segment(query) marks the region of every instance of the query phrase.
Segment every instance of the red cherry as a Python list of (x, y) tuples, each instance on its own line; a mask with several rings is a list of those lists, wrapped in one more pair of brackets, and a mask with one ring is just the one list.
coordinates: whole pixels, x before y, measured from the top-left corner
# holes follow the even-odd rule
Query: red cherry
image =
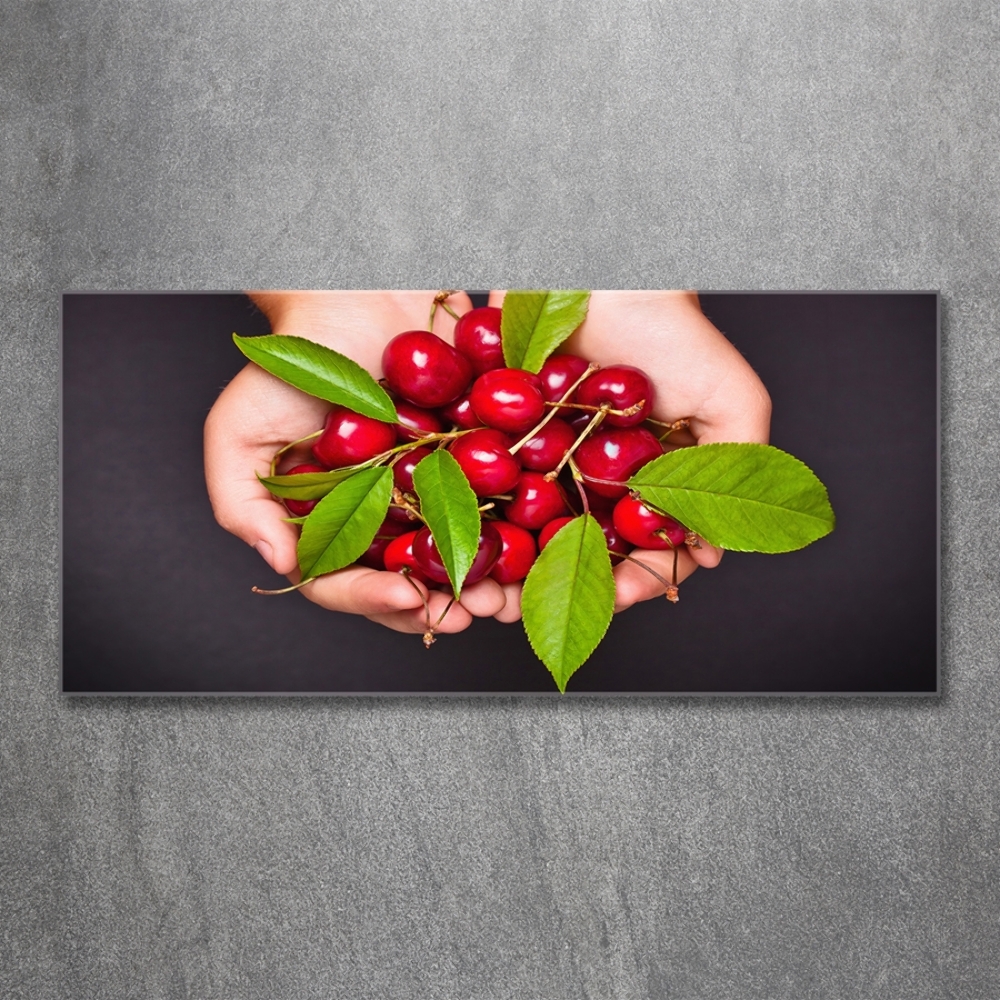
[[(286, 499), (284, 504), (293, 517), (303, 517), (308, 515), (316, 506), (319, 500), (302, 500)], [(329, 471), (328, 467), (314, 464), (300, 464), (287, 471), (284, 475), (295, 475), (309, 473), (320, 473)]]
[(440, 415), (446, 420), (451, 422), (458, 429), (474, 429), (484, 426), (482, 421), (476, 415), (471, 405), (471, 397), (468, 393), (461, 396), (455, 401), (440, 409)]
[(476, 414), (487, 426), (512, 433), (522, 433), (538, 423), (545, 409), (539, 378), (532, 373), (518, 369), (503, 369), (489, 371), (479, 377), (474, 384), (471, 393), (471, 405)]
[[(685, 545), (686, 529), (673, 518), (650, 509), (639, 500), (627, 495), (620, 500), (616, 506), (613, 514), (614, 526), (623, 537), (634, 544), (646, 549), (669, 549)], [(662, 531), (666, 538), (656, 533)]]
[(581, 411), (565, 410), (566, 414), (576, 413), (576, 415), (571, 417), (567, 416), (563, 417), (573, 431), (576, 436), (579, 436), (589, 424), (594, 416), (593, 412), (587, 411)]
[(578, 467), (588, 481), (587, 488), (594, 493), (613, 498), (624, 496), (628, 491), (628, 487), (610, 485), (592, 480), (609, 480), (622, 483), (646, 463), (664, 452), (658, 439), (644, 427), (600, 429), (582, 443), (574, 455)]
[(418, 463), (431, 453), (432, 449), (426, 446), (420, 446), (406, 453), (393, 465), (393, 481), (395, 486), (405, 492), (414, 492), (413, 477), (413, 471)]
[(592, 512), (599, 512), (606, 513), (610, 516), (617, 501), (616, 499), (596, 493), (589, 485), (584, 488), (588, 499), (588, 503)]
[(396, 429), (394, 425), (360, 415), (344, 407), (337, 407), (331, 411), (326, 420), (324, 432), (313, 446), (313, 453), (317, 459), (333, 469), (366, 461), (393, 447), (396, 442)]
[(633, 547), (620, 534), (615, 527), (612, 514), (603, 510), (591, 510), (592, 514), (604, 532), (609, 551), (623, 555), (627, 554)]
[(477, 496), (492, 496), (506, 492), (514, 487), (520, 475), (519, 461), (508, 451), (512, 443), (502, 432), (488, 428), (476, 429), (456, 439), (450, 448), (450, 452), (464, 472)]
[[(581, 357), (565, 354), (567, 355), (553, 355), (544, 363), (539, 373), (544, 399), (555, 402), (560, 400), (566, 391), (589, 367), (589, 362)], [(575, 402), (580, 389), (577, 389), (566, 402)]]
[[(422, 446), (405, 453), (403, 457), (393, 466), (393, 484), (405, 493), (414, 494), (413, 478), (413, 470), (422, 459), (431, 453), (431, 448)], [(411, 512), (405, 508), (396, 506), (389, 506), (387, 514), (388, 518), (400, 523), (409, 525), (415, 530), (419, 519)]]
[(390, 506), (387, 512), (387, 517), (397, 523), (407, 526), (413, 531), (420, 524), (420, 519), (408, 509), (402, 507)]
[[(502, 548), (501, 536), (491, 521), (483, 521), (481, 527), (479, 547), (463, 586), (475, 583), (483, 579), (492, 569), (500, 555)], [(448, 574), (429, 529), (425, 527), (419, 530), (413, 542), (413, 555), (417, 565), (431, 580), (440, 583), (449, 583)]]
[(408, 575), (417, 580), (426, 584), (431, 581), (416, 562), (413, 551), (413, 543), (420, 531), (410, 531), (400, 535), (388, 543), (383, 556), (385, 570), (392, 572), (402, 572), (405, 567), (409, 570)]
[(522, 472), (514, 491), (514, 499), (504, 504), (504, 510), (509, 521), (530, 530), (538, 530), (555, 518), (567, 513), (568, 507), (564, 493), (556, 481), (547, 481), (542, 473), (531, 471)]
[(464, 392), (473, 374), (471, 363), (452, 346), (434, 334), (424, 331), (409, 331), (398, 335), (387, 344), (382, 355), (383, 373), (391, 389), (405, 400), (423, 408), (436, 408), (450, 403)]
[(618, 427), (630, 427), (641, 423), (651, 412), (655, 395), (653, 387), (647, 375), (639, 369), (628, 365), (615, 365), (597, 371), (584, 382), (577, 391), (577, 399), (579, 403), (595, 406), (609, 405), (616, 410), (625, 410), (644, 400), (644, 404), (639, 411), (630, 416), (610, 414), (604, 419), (607, 425)]
[(519, 453), (523, 467), (535, 471), (547, 472), (555, 468), (578, 436), (564, 420), (555, 417), (522, 446)]
[(483, 521), (481, 527), (479, 547), (475, 558), (463, 585), (471, 585), (485, 578), (492, 570), (500, 556), (503, 546), (502, 537), (492, 521)]
[[(600, 526), (604, 533), (609, 551), (624, 555), (630, 550), (631, 546), (621, 538), (615, 529), (611, 515), (603, 511), (591, 511), (592, 515)], [(557, 531), (575, 518), (567, 517), (560, 517), (548, 523), (541, 531), (539, 535), (539, 550), (543, 549)]]
[(538, 541), (539, 551), (543, 550), (551, 539), (561, 528), (576, 518), (569, 516), (563, 516), (555, 519), (547, 523), (541, 530), (538, 537)]
[(399, 400), (395, 405), (399, 420), (396, 429), (399, 442), (412, 442), (442, 431), (444, 426), (436, 413)]
[(482, 307), (468, 311), (458, 320), (454, 329), (454, 341), (456, 349), (470, 361), (477, 375), (505, 366), (501, 340), (501, 309), (494, 307)]
[(513, 583), (525, 579), (537, 556), (538, 550), (534, 537), (529, 531), (509, 522), (499, 520), (491, 523), (501, 536), (502, 548), (501, 553), (490, 574), (492, 578), (501, 584)]
[(384, 555), (391, 542), (397, 537), (409, 531), (415, 534), (415, 530), (392, 520), (386, 519), (379, 528), (375, 537), (368, 548), (357, 561), (360, 564), (374, 569), (381, 570), (385, 568)]

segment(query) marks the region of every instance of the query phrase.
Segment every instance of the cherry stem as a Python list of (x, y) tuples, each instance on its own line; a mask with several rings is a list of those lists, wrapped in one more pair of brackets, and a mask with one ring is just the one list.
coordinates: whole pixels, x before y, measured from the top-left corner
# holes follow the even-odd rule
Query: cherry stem
[(671, 422), (661, 421), (651, 417), (645, 418), (649, 422), (666, 428), (679, 429), (683, 426), (690, 426), (690, 418), (684, 418)]
[(584, 515), (590, 514), (589, 501), (583, 485), (583, 477), (575, 460), (571, 456), (569, 463), (573, 478), (574, 483), (580, 495)]
[(472, 432), (469, 429), (464, 429), (450, 432), (435, 432), (417, 440), (401, 444), (374, 457), (367, 462), (358, 465), (357, 469), (376, 466), (395, 455), (409, 451), (436, 441), (446, 442)]
[(277, 466), (280, 459), (285, 453), (296, 446), (319, 437), (323, 434), (324, 429), (320, 429), (288, 444), (279, 449), (274, 455), (271, 461), (270, 470), (270, 476), (275, 476)]
[(590, 434), (594, 430), (598, 427), (608, 413), (610, 408), (605, 405), (598, 410), (578, 437), (563, 456), (556, 468), (546, 474), (544, 478), (550, 482), (556, 478), (577, 449)]
[(428, 626), (426, 631), (423, 636), (424, 647), (428, 649), (436, 640), (435, 632), (439, 627), (455, 602), (454, 595), (449, 601), (444, 610), (433, 625), (430, 624), (429, 604), (424, 603), (427, 608), (427, 620)]
[(677, 576), (677, 565), (678, 551), (674, 547), (673, 582), (667, 580), (655, 570), (645, 563), (631, 555), (627, 554), (622, 557), (644, 569), (654, 577), (664, 586), (666, 599), (672, 603), (677, 603), (679, 599), (679, 589), (676, 582)]
[(492, 510), (496, 506), (494, 502), (489, 502), (479, 507), (478, 510), (481, 512)]
[(665, 541), (673, 552), (672, 573), (672, 578), (670, 583), (666, 585), (666, 590), (665, 595), (668, 601), (673, 603), (677, 603), (679, 599), (679, 592), (677, 583), (679, 550), (673, 543), (664, 529), (657, 529), (653, 534)]
[(640, 401), (625, 409), (612, 409), (606, 403), (599, 406), (587, 404), (575, 403), (571, 403), (560, 401), (554, 402), (546, 401), (545, 405), (549, 407), (558, 408), (571, 408), (584, 411), (593, 412), (603, 409), (608, 413), (619, 416), (633, 416), (639, 412), (645, 404), (645, 399)]
[(687, 418), (682, 418), (672, 423), (667, 423), (649, 418), (646, 420), (658, 426), (667, 428), (666, 431), (658, 436), (658, 440), (662, 442), (666, 438), (676, 431), (690, 428), (690, 420)]
[[(421, 600), (425, 611), (425, 617), (427, 630), (424, 636), (424, 642), (426, 649), (434, 642), (433, 631), (430, 622), (430, 611), (428, 599), (426, 595), (410, 576), (410, 567), (404, 566), (400, 571), (401, 574), (413, 588), (417, 593)], [(430, 635), (430, 641), (427, 640)]]
[(434, 319), (439, 305), (456, 320), (460, 318), (454, 310), (446, 304), (446, 299), (458, 290), (442, 290), (435, 294), (430, 312), (428, 328), (429, 332), (433, 332)]
[(259, 588), (255, 586), (251, 588), (253, 593), (266, 596), (274, 596), (289, 593), (297, 590), (314, 581), (316, 577), (310, 577), (300, 582), (287, 588), (272, 590), (267, 590)]
[(540, 423), (530, 431), (510, 449), (510, 454), (514, 454), (544, 428), (548, 422), (554, 418), (559, 412), (558, 407), (565, 404), (565, 402), (581, 383), (600, 367), (595, 363), (591, 363), (586, 370), (564, 393), (559, 402), (545, 402), (551, 408)]
[(406, 510), (415, 518), (417, 518), (424, 523), (426, 522), (418, 508), (411, 502), (407, 499), (405, 494), (398, 487), (394, 487), (392, 491), (392, 498), (389, 506)]
[(454, 595), (449, 601), (445, 608), (435, 623), (433, 627), (435, 630), (440, 626), (454, 604), (456, 599), (455, 599)]
[(630, 554), (627, 554), (622, 557), (639, 566), (645, 570), (658, 580), (665, 588), (671, 586), (670, 582), (650, 566)]
[(582, 473), (584, 481), (603, 484), (611, 486), (622, 487), (627, 487), (627, 483), (619, 481), (614, 481), (588, 475)]

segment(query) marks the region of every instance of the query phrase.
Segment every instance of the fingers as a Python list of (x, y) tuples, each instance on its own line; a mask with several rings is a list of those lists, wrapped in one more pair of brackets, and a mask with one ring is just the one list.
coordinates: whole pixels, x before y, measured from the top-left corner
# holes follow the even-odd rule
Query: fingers
[(512, 623), (518, 621), (521, 617), (521, 605), (522, 583), (512, 583), (503, 586), (506, 602), (503, 608), (493, 616), (502, 623)]
[[(664, 595), (665, 591), (664, 583), (637, 563), (627, 559), (622, 561), (614, 570), (616, 589), (615, 613), (620, 612), (638, 602)], [(644, 564), (668, 581), (672, 579), (674, 552), (661, 550), (654, 551), (638, 549), (631, 553), (632, 558)], [(677, 552), (677, 583), (681, 582), (691, 575), (698, 565), (685, 545)]]
[(721, 561), (724, 550), (708, 543), (702, 540), (698, 548), (692, 547), (688, 547), (688, 551), (691, 557), (697, 565), (703, 568), (710, 569), (717, 567)]
[(439, 591), (433, 591), (429, 598), (429, 615), (421, 605), (420, 609), (383, 614), (368, 615), (369, 619), (396, 631), (423, 634), (428, 631), (427, 624), (429, 618), (436, 634), (453, 634), (468, 628), (473, 619), (467, 610), (458, 602), (452, 602), (449, 608), (450, 595)]
[(503, 588), (494, 580), (487, 578), (473, 585), (463, 588), (461, 595), (461, 604), (470, 614), (476, 617), (489, 617), (498, 615), (506, 605), (506, 596)]
[(732, 345), (725, 345), (733, 356), (717, 388), (706, 404), (702, 415), (691, 422), (699, 444), (723, 442), (748, 442), (766, 444), (769, 440), (772, 406), (770, 397), (761, 380)]
[[(441, 634), (457, 633), (470, 625), (474, 617), (486, 617), (498, 615), (506, 605), (506, 597), (503, 588), (493, 580), (488, 579), (463, 589), (460, 603), (454, 602), (434, 631)], [(380, 614), (368, 614), (370, 619), (398, 631), (424, 634), (427, 630), (428, 612), (421, 606), (417, 609)], [(429, 594), (430, 623), (436, 623), (449, 604), (450, 594), (434, 591)]]
[[(301, 593), (315, 603), (329, 610), (368, 616), (383, 615), (418, 609), (423, 614), (423, 597), (428, 595), (427, 588), (418, 582), (406, 579), (402, 574), (376, 570), (365, 567), (354, 566), (319, 577), (313, 582), (302, 588)], [(429, 599), (439, 596), (436, 592), (432, 592)]]
[[(427, 597), (431, 624), (436, 622), (451, 600), (450, 595), (440, 591), (429, 591), (420, 582), (406, 580), (401, 574), (378, 571), (361, 567), (352, 567), (319, 578), (301, 590), (305, 597), (329, 610), (362, 615), (397, 631), (422, 633), (427, 631), (428, 612), (421, 596)], [(455, 602), (435, 631), (442, 633), (458, 632), (468, 627), (474, 617), (488, 617), (500, 612), (506, 602), (504, 591), (495, 581), (486, 579), (463, 590), (461, 603)]]
[[(215, 516), (220, 525), (255, 548), (276, 572), (286, 575), (296, 569), (297, 530), (282, 520), (289, 516), (285, 506), (273, 499), (257, 479), (256, 473), (267, 475), (272, 454), (282, 445), (321, 426), (326, 404), (308, 398), (251, 365), (238, 374), (222, 393), (210, 412), (204, 427), (204, 449), (206, 484)], [(276, 413), (274, 427), (261, 414)]]

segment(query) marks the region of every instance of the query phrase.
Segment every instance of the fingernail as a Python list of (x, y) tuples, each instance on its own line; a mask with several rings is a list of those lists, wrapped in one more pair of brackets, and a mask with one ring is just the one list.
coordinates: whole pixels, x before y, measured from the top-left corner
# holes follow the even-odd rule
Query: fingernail
[(272, 546), (266, 540), (259, 540), (254, 547), (256, 550), (273, 569), (273, 560), (274, 556)]

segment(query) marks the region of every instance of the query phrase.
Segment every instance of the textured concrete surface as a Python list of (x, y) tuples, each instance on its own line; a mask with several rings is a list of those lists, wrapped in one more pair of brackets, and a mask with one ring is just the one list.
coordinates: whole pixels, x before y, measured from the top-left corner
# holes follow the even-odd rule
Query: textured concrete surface
[[(1000, 995), (1000, 740), (998, 736), (998, 361), (1000, 15), (990, 3), (777, 4), (516, 3), (490, 7), (427, 0), (392, 5), (116, 2), (92, 5), (63, 2), (6, 4), (0, 25), (2, 228), (0, 619), (0, 996), (15, 998), (457, 997), (620, 998), (982, 998)], [(69, 701), (58, 696), (58, 294), (66, 288), (415, 287), (460, 286), (941, 288), (944, 293), (944, 697), (938, 701), (286, 701)]]

